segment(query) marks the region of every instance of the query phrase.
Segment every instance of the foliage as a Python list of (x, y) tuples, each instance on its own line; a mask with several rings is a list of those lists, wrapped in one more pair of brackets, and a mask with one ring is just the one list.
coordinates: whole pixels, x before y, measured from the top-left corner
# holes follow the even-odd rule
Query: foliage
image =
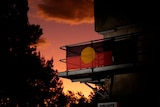
[(89, 96), (88, 97), (88, 98), (84, 96), (85, 95), (81, 92), (74, 93), (73, 91), (69, 91), (68, 89), (68, 92), (66, 94), (67, 105), (69, 105), (66, 107), (97, 107), (97, 104), (92, 101), (96, 101), (92, 99), (95, 99), (95, 93), (93, 92), (91, 92)]
[[(0, 19), (1, 33), (0, 52), (1, 63), (0, 65), (1, 69), (0, 76), (0, 85), (1, 83), (0, 91), (1, 105), (12, 106), (19, 105), (24, 107), (25, 106), (35, 106), (39, 105), (44, 106), (46, 104), (46, 99), (56, 98), (56, 99), (60, 96), (63, 89), (62, 85), (62, 81), (59, 81), (59, 77), (57, 75), (57, 71), (53, 69), (53, 59), (45, 61), (45, 58), (42, 58), (39, 52), (36, 51), (36, 47), (32, 47), (33, 44), (37, 44), (37, 42), (40, 37), (43, 33), (41, 27), (40, 29), (40, 25), (34, 25), (36, 24), (31, 25), (29, 24), (27, 14), (29, 7), (28, 9), (28, 4), (27, 0), (6, 0), (0, 4)], [(45, 100), (45, 104), (44, 103)]]

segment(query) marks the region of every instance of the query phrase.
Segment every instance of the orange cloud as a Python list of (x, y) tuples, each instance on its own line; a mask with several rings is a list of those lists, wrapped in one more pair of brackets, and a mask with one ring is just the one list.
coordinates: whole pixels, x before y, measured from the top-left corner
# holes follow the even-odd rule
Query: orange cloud
[(42, 18), (46, 20), (54, 21), (62, 23), (74, 24), (89, 23), (93, 23), (94, 9), (94, 1), (92, 0), (44, 0), (40, 2), (39, 1), (38, 8), (38, 15)]

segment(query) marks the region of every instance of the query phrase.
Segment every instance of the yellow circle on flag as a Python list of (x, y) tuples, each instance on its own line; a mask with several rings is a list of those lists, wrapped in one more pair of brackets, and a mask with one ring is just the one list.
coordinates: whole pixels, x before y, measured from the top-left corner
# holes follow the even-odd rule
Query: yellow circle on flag
[(94, 60), (95, 56), (95, 54), (96, 54), (94, 49), (91, 47), (88, 47), (84, 48), (81, 52), (81, 60), (86, 64), (90, 63)]

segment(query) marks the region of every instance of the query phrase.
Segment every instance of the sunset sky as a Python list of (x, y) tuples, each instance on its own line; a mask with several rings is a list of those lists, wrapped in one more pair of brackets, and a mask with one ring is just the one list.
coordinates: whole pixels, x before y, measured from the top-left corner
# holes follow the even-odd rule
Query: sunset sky
[[(46, 60), (51, 58), (52, 56), (54, 60), (53, 66), (54, 64), (54, 69), (59, 71), (60, 72), (65, 71), (66, 69), (66, 64), (59, 61), (60, 59), (64, 59), (66, 57), (66, 53), (65, 51), (60, 49), (61, 46), (69, 45), (71, 44), (89, 41), (91, 40), (100, 39), (104, 37), (96, 32), (95, 33), (94, 26), (94, 19), (93, 14), (94, 16), (93, 9), (93, 0), (29, 0), (29, 9), (28, 16), (30, 25), (31, 24), (36, 24), (40, 25), (43, 30), (43, 35), (42, 35), (38, 45), (38, 49), (41, 53), (41, 56), (45, 57)], [(89, 92), (93, 90), (84, 84), (81, 84), (77, 82), (73, 83), (72, 84), (71, 80), (66, 79), (62, 79), (64, 84), (64, 91), (71, 90), (75, 92), (79, 91), (83, 92), (87, 97), (89, 93)]]

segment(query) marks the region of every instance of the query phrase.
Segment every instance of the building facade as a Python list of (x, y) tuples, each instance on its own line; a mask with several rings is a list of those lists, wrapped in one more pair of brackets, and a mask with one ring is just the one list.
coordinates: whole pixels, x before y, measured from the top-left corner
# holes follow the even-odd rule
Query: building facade
[(159, 104), (155, 103), (160, 101), (159, 93), (158, 89), (157, 62), (157, 55), (158, 47), (157, 49), (158, 44), (157, 40), (159, 33), (158, 33), (160, 28), (159, 25), (159, 18), (158, 11), (159, 6), (154, 2), (149, 2), (128, 1), (117, 1), (113, 0), (107, 1), (101, 0), (94, 0), (95, 27), (95, 31), (102, 35), (105, 38), (114, 38), (113, 55), (114, 59), (113, 64), (117, 66), (121, 64), (133, 64), (133, 66), (122, 69), (112, 70), (110, 74), (112, 77), (112, 83), (111, 87), (110, 87), (112, 91), (110, 92), (111, 100), (120, 101), (120, 107), (137, 107), (148, 106), (148, 105), (152, 106), (156, 105), (157, 107)]
[[(159, 106), (158, 102), (160, 101), (160, 97), (158, 85), (158, 71), (157, 73), (158, 67), (157, 59), (158, 53), (157, 55), (158, 49), (158, 37), (160, 28), (159, 25), (160, 24), (158, 12), (158, 8), (157, 3), (153, 3), (133, 1), (118, 1), (112, 0), (108, 1), (102, 0), (94, 0), (94, 7), (95, 31), (103, 36), (104, 40), (109, 39), (113, 40), (111, 44), (105, 47), (111, 47), (112, 55), (112, 64), (105, 66), (75, 70), (71, 71), (61, 72), (59, 74), (60, 77), (71, 79), (73, 82), (76, 81), (82, 82), (89, 86), (89, 82), (97, 85), (101, 85), (107, 93), (99, 93), (104, 99), (99, 103), (114, 102), (118, 102), (120, 107), (142, 107), (150, 105), (151, 106)], [(103, 58), (104, 61), (108, 59)]]

